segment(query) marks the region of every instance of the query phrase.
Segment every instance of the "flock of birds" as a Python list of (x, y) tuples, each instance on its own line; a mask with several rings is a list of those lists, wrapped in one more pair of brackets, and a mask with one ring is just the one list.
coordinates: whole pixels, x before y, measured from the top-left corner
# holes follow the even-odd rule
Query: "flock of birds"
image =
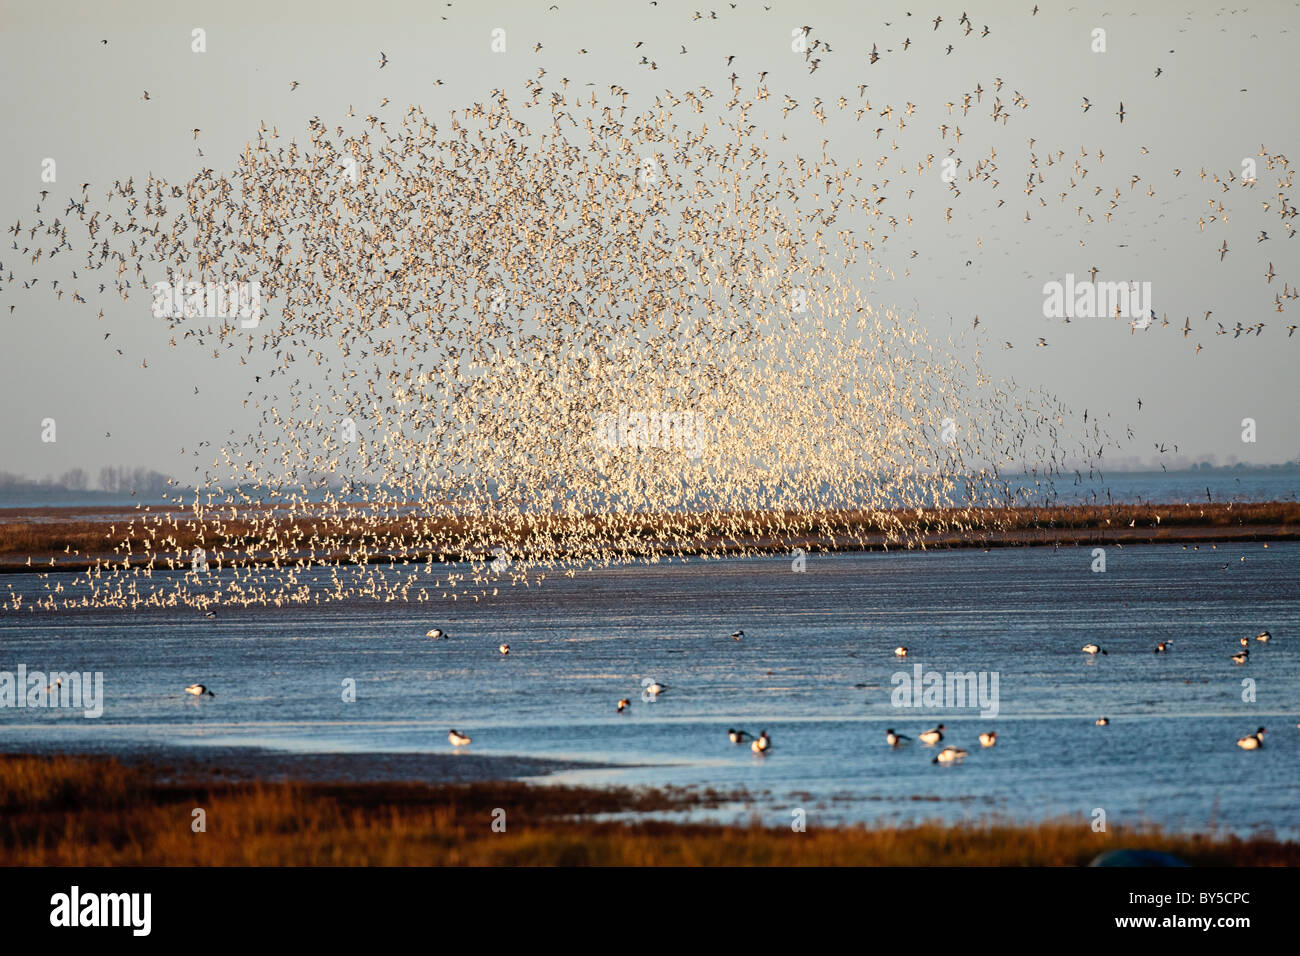
[[(55, 208), (44, 189), (33, 214), (14, 222), (0, 274), (0, 297), (23, 288), (89, 306), (97, 295), (135, 304), (159, 280), (187, 288), (183, 312), (165, 318), (173, 347), (223, 363), (244, 381), (242, 409), (228, 435), (181, 450), (194, 464), (166, 508), (146, 507), (111, 529), (102, 554), (73, 586), (47, 575), (44, 596), (27, 608), (212, 606), (489, 599), (500, 582), (525, 587), (591, 566), (770, 550), (839, 533), (830, 517), (852, 509), (879, 524), (887, 548), (924, 543), (898, 509), (933, 515), (927, 533), (969, 532), (974, 508), (1050, 503), (1059, 480), (1082, 484), (1121, 441), (1043, 390), (993, 381), (962, 341), (938, 341), (911, 312), (881, 305), (876, 283), (910, 270), (911, 196), (950, 161), (948, 223), (959, 209), (990, 217), (1019, 202), (1025, 224), (1048, 203), (1073, 205), (1081, 233), (1156, 193), (1147, 167), (1108, 178), (1105, 149), (1018, 138), (1021, 168), (1011, 144), (968, 156), (961, 143), (977, 123), (987, 136), (1027, 120), (1030, 96), (985, 77), (938, 105), (882, 99), (866, 83), (796, 99), (726, 52), (724, 85), (655, 92), (636, 110), (624, 85), (578, 86), (538, 65), (513, 94), (501, 88), (435, 122), (416, 102), (310, 121), (296, 137), (263, 122), (231, 169), (203, 168), (181, 185), (156, 176), (119, 178), (102, 192), (87, 182)], [(208, 315), (197, 283), (258, 283), (270, 309), (257, 327)], [(783, 128), (791, 116), (852, 131), (866, 122), (881, 154), (846, 156)], [(1294, 237), (1293, 170), (1284, 154), (1261, 147), (1259, 158), (1277, 186), (1261, 204)], [(1215, 228), (1258, 181), (1200, 170), (1213, 195), (1199, 228)], [(799, 30), (810, 75), (834, 52), (811, 23)], [(921, 41), (903, 38), (872, 43), (865, 76)], [(989, 36), (964, 14), (954, 23), (936, 16), (930, 35)], [(597, 426), (603, 416), (619, 421), (617, 442)], [(1284, 278), (1276, 310), (1300, 293)], [(55, 280), (37, 273), (55, 262), (67, 271)], [(660, 69), (638, 41), (639, 66)], [(11, 588), (6, 610), (25, 606)]]
[[(954, 763), (968, 756), (968, 750), (948, 744), (931, 759), (934, 764), (949, 764)], [(944, 738), (945, 725), (941, 723), (935, 727), (924, 731), (918, 735), (918, 739), (928, 746), (938, 745)], [(897, 733), (893, 728), (888, 728), (885, 735), (886, 743), (894, 749), (910, 744), (911, 738)], [(989, 748), (995, 746), (997, 739), (997, 731), (987, 731), (979, 734), (980, 747)]]
[[(1254, 750), (1262, 747), (1265, 728), (1261, 726), (1256, 732), (1238, 739), (1235, 744), (1243, 749)], [(1242, 665), (1248, 663), (1250, 656), (1249, 646), (1250, 640), (1246, 637), (1241, 637), (1238, 642), (1242, 649), (1231, 655), (1231, 659), (1235, 664)], [(1082, 652), (1091, 656), (1109, 654), (1106, 650), (1095, 643), (1091, 642), (1081, 648)], [(1170, 652), (1174, 641), (1171, 639), (1158, 642), (1152, 653), (1161, 654)], [(1269, 630), (1263, 630), (1253, 638), (1256, 642), (1267, 643), (1273, 639)], [(1109, 717), (1103, 716), (1094, 721), (1097, 726), (1109, 726), (1110, 722)]]
[[(1231, 654), (1231, 660), (1239, 666), (1248, 663), (1250, 657), (1249, 638), (1243, 637), (1238, 640), (1242, 649)], [(1104, 656), (1109, 653), (1098, 644), (1091, 642), (1081, 648), (1082, 652), (1091, 656), (1100, 655)], [(1153, 653), (1168, 653), (1175, 642), (1171, 639), (1157, 643)], [(1272, 639), (1272, 634), (1267, 630), (1263, 630), (1254, 638), (1257, 642), (1266, 643)], [(1101, 718), (1098, 723), (1100, 724), (1107, 718)], [(903, 657), (906, 652), (905, 648), (899, 648), (904, 652)]]
[[(773, 741), (765, 729), (756, 737), (742, 728), (727, 728), (728, 739), (734, 745), (742, 745), (749, 740), (751, 750), (755, 755), (765, 757), (773, 751)], [(958, 762), (969, 755), (966, 749), (949, 744), (936, 752), (931, 762), (935, 764), (950, 764)], [(927, 747), (936, 746), (945, 739), (946, 724), (941, 723), (919, 733), (916, 738)], [(1261, 726), (1254, 732), (1236, 740), (1236, 745), (1245, 750), (1257, 750), (1263, 747), (1266, 730)], [(648, 678), (643, 681), (643, 699), (649, 701), (657, 700), (669, 686)], [(899, 749), (911, 743), (912, 739), (890, 727), (885, 730), (885, 742), (889, 747)], [(448, 734), (449, 743), (455, 748), (468, 746), (472, 741), (471, 737), (452, 728)], [(998, 735), (997, 731), (982, 731), (977, 738), (981, 749), (997, 746)], [(204, 685), (197, 683), (185, 688), (185, 692), (199, 698), (216, 695)], [(1244, 650), (1232, 656), (1234, 663), (1243, 664), (1249, 659), (1248, 638), (1243, 637), (1238, 640)], [(1106, 650), (1092, 641), (1080, 649), (1091, 657), (1109, 654)], [(629, 714), (633, 702), (628, 696), (617, 700), (616, 713)], [(432, 640), (450, 640), (450, 635), (440, 628), (432, 628), (425, 636)], [(1159, 641), (1153, 653), (1170, 653), (1173, 640)], [(1271, 632), (1263, 629), (1253, 640), (1266, 644), (1272, 640)], [(1099, 727), (1108, 727), (1111, 722), (1108, 716), (1101, 716), (1093, 722)], [(900, 646), (892, 652), (899, 657), (907, 656), (907, 648)], [(729, 636), (734, 640), (743, 639), (744, 631), (739, 629)], [(503, 656), (509, 652), (509, 644), (501, 644), (498, 649)]]
[[(1261, 726), (1254, 733), (1238, 738), (1235, 745), (1246, 750), (1262, 749), (1265, 728)], [(967, 756), (969, 752), (958, 747), (947, 746), (932, 759), (936, 763), (952, 763)], [(946, 725), (941, 724), (918, 735), (919, 739), (927, 745), (934, 745), (942, 741)], [(1236, 664), (1246, 664), (1249, 658), (1249, 638), (1243, 637), (1238, 640), (1243, 649), (1230, 657)], [(886, 732), (886, 743), (892, 747), (898, 747), (910, 742), (910, 738), (896, 733), (891, 727)], [(998, 734), (994, 731), (979, 733), (979, 742), (982, 748), (989, 748), (996, 745)], [(1091, 641), (1080, 649), (1089, 656), (1108, 655), (1108, 651)], [(1158, 641), (1153, 653), (1170, 653), (1173, 640)], [(1256, 641), (1266, 643), (1272, 640), (1272, 635), (1267, 629), (1254, 636)], [(1110, 719), (1104, 715), (1095, 720), (1095, 726), (1104, 727), (1110, 726)], [(894, 652), (896, 656), (907, 657), (907, 648), (900, 646)]]

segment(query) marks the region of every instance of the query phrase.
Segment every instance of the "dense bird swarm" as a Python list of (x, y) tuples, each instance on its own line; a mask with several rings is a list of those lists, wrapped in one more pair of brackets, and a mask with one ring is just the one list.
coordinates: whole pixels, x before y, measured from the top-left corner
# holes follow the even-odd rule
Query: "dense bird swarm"
[[(313, 118), (302, 144), (263, 125), (231, 171), (206, 168), (181, 187), (153, 177), (116, 183), (98, 208), (84, 189), (51, 224), (10, 229), (28, 243), (24, 257), (75, 260), (72, 282), (136, 301), (155, 283), (259, 283), (267, 312), (256, 325), (205, 315), (201, 296), (169, 318), (176, 350), (195, 349), (250, 380), (244, 405), (260, 417), (255, 431), (199, 445), (193, 482), (162, 512), (141, 508), (128, 528), (114, 527), (116, 553), (69, 590), (52, 584), (42, 606), (277, 604), (366, 597), (387, 601), (491, 596), (500, 583), (523, 585), (597, 565), (795, 548), (817, 537), (835, 545), (923, 546), (926, 533), (991, 529), (985, 508), (1051, 503), (1058, 478), (1079, 482), (1114, 444), (1096, 418), (1081, 418), (1045, 392), (992, 381), (981, 371), (978, 349), (932, 337), (913, 314), (882, 303), (873, 283), (888, 266), (902, 208), (884, 199), (904, 187), (818, 145), (813, 156), (769, 157), (769, 130), (755, 115), (799, 109), (761, 85), (744, 95), (734, 76), (721, 114), (710, 90), (660, 94), (647, 111), (631, 115), (618, 85), (602, 95), (543, 87), (539, 70), (515, 111), (503, 90), (437, 124), (416, 106), (331, 127)], [(995, 152), (948, 189), (997, 189)], [(814, 118), (836, 108), (848, 123), (876, 110), (859, 90), (862, 108), (814, 102)], [(1045, 157), (1075, 187), (1088, 173), (1062, 153)], [(175, 546), (182, 527), (212, 543), (196, 554)], [(859, 541), (842, 537), (846, 512), (861, 516)], [(878, 109), (902, 129), (916, 107)], [(1045, 184), (1035, 155), (1025, 194)], [(991, 122), (1004, 127), (1009, 111), (998, 97)], [(913, 159), (917, 174), (934, 166), (934, 152)]]

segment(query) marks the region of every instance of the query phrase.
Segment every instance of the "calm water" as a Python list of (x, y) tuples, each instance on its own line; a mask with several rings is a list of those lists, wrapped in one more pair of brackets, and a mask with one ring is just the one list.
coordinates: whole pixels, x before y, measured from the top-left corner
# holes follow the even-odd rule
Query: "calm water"
[[(1058, 477), (1054, 483), (1055, 504), (1153, 502), (1162, 503), (1204, 502), (1208, 491), (1213, 501), (1294, 501), (1300, 498), (1300, 468), (1291, 467), (1268, 471), (1244, 471), (1237, 475), (1229, 471), (1111, 472), (1076, 484), (1072, 475)], [(133, 512), (142, 499), (129, 494), (85, 493), (0, 487), (0, 508), (77, 507), (109, 509), (119, 507)], [(1013, 486), (1033, 487), (1033, 480), (1004, 475)], [(155, 511), (162, 502), (154, 500)], [(257, 489), (248, 489), (255, 497)]]
[[(966, 819), (995, 815), (1022, 820), (1106, 810), (1110, 821), (1300, 833), (1300, 544), (1274, 543), (1183, 550), (1181, 545), (1109, 548), (1105, 574), (1091, 573), (1088, 549), (1032, 549), (813, 557), (800, 575), (783, 559), (701, 561), (590, 572), (529, 589), (505, 590), (495, 601), (398, 605), (346, 604), (297, 609), (223, 610), (215, 621), (191, 611), (24, 614), (0, 618), (0, 669), (104, 671), (106, 709), (98, 721), (68, 711), (0, 709), (0, 749), (99, 749), (130, 753), (155, 744), (250, 745), (306, 751), (449, 751), (448, 727), (471, 734), (476, 754), (550, 756), (609, 762), (627, 767), (566, 773), (549, 780), (743, 787), (760, 798), (749, 811), (776, 825), (803, 807), (810, 824), (845, 820)], [(926, 671), (997, 672), (1000, 713), (983, 719), (974, 708), (903, 709), (893, 706), (891, 676), (920, 664)], [(893, 752), (882, 740), (887, 726), (911, 736), (943, 721), (946, 740), (971, 752), (959, 766), (935, 766), (923, 744)], [(729, 726), (771, 733), (775, 752), (763, 759), (726, 740)], [(1254, 642), (1247, 666), (1230, 661), (1240, 639), (1268, 628), (1274, 641)], [(1262, 724), (1270, 730), (1264, 750), (1244, 753), (1233, 742)], [(0, 582), (35, 597), (42, 585), (34, 576), (10, 575)], [(654, 703), (641, 700), (642, 679), (658, 680), (671, 688)], [(219, 696), (197, 702), (180, 691), (194, 680), (208, 684)], [(345, 678), (356, 679), (358, 701), (345, 704), (340, 693)], [(996, 728), (999, 745), (982, 752), (975, 737)], [(1094, 660), (1078, 650), (1091, 640), (1110, 651)], [(1243, 702), (1243, 678), (1255, 678), (1257, 702)], [(436, 625), (453, 639), (434, 643), (423, 636)], [(623, 695), (634, 700), (630, 715), (614, 713)], [(1173, 639), (1172, 653), (1155, 655), (1156, 642)], [(892, 656), (899, 643), (912, 650), (905, 663)]]
[(1196, 471), (1107, 473), (1102, 480), (1085, 480), (1076, 486), (1070, 478), (1056, 481), (1057, 504), (1108, 502), (1124, 503), (1145, 502), (1163, 503), (1206, 502), (1208, 492), (1212, 501), (1295, 501), (1300, 495), (1300, 471), (1288, 469), (1274, 472), (1246, 472), (1240, 475), (1223, 472), (1208, 474)]

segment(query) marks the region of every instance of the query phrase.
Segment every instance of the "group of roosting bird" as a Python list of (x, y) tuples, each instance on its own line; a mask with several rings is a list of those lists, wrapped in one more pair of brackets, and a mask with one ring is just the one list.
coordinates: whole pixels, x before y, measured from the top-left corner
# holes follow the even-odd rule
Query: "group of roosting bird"
[[(735, 745), (742, 745), (749, 740), (751, 750), (755, 755), (767, 757), (774, 749), (770, 735), (764, 730), (756, 737), (743, 729), (727, 728), (728, 740)], [(950, 744), (938, 751), (932, 759), (934, 764), (953, 764), (968, 756), (968, 750)], [(918, 734), (917, 739), (926, 746), (936, 746), (945, 739), (946, 724), (941, 723)], [(1263, 747), (1266, 730), (1261, 725), (1256, 731), (1238, 739), (1236, 745), (1245, 750), (1257, 750)], [(654, 702), (670, 688), (666, 685), (648, 678), (643, 683), (643, 700)], [(891, 727), (885, 730), (885, 741), (889, 747), (897, 749), (910, 744), (912, 739)], [(447, 738), (454, 748), (466, 747), (472, 742), (471, 737), (452, 728)], [(998, 745), (997, 731), (985, 731), (978, 734), (979, 747), (987, 749)], [(185, 688), (186, 693), (199, 697), (215, 695), (205, 685), (195, 684)], [(1082, 646), (1082, 652), (1091, 656), (1108, 655), (1107, 651), (1094, 642)], [(433, 628), (425, 635), (432, 640), (450, 640), (450, 635), (440, 628)], [(622, 714), (630, 713), (631, 699), (624, 696), (617, 701), (616, 712)], [(1154, 652), (1158, 654), (1171, 652), (1173, 640), (1158, 642)], [(1268, 643), (1273, 639), (1269, 630), (1263, 630), (1254, 637), (1257, 642)], [(1095, 726), (1108, 727), (1111, 722), (1109, 717), (1103, 716), (1096, 719)], [(1245, 650), (1232, 658), (1237, 663), (1245, 663), (1249, 651)], [(739, 640), (745, 634), (742, 629), (731, 634), (732, 640)], [(894, 650), (895, 656), (905, 656), (907, 648), (899, 647)], [(504, 656), (508, 651), (508, 644), (500, 644), (499, 649)], [(1243, 647), (1250, 642), (1243, 636), (1239, 642)]]

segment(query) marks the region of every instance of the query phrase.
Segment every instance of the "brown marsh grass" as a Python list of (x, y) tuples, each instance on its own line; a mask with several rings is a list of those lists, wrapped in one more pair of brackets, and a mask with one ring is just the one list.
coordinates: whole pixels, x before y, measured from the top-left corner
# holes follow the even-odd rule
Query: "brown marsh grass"
[(186, 564), (194, 547), (259, 559), (268, 541), (312, 551), (318, 559), (358, 560), (363, 549), (367, 560), (463, 560), (456, 542), (475, 538), (498, 540), (508, 548), (526, 541), (563, 544), (579, 523), (583, 538), (605, 534), (637, 554), (782, 550), (798, 546), (814, 550), (898, 547), (900, 541), (937, 548), (1008, 545), (1211, 540), (1274, 540), (1300, 537), (1300, 502), (1237, 502), (894, 511), (840, 511), (811, 514), (755, 513), (720, 515), (615, 515), (597, 518), (554, 516), (517, 526), (490, 527), (491, 519), (420, 519), (420, 534), (412, 539), (410, 522), (392, 519), (367, 524), (349, 516), (278, 518), (257, 514), (202, 523), (178, 514), (163, 543), (117, 509), (99, 518), (86, 509), (38, 508), (39, 514), (0, 510), (0, 564), (11, 571), (24, 567), (27, 559), (48, 569), (79, 570), (99, 559), (114, 562), (129, 554), (171, 556)]
[[(659, 822), (622, 823), (582, 819), (596, 813), (688, 808), (709, 800), (650, 790), (542, 787), (510, 782), (435, 787), (421, 784), (153, 783), (145, 769), (94, 758), (0, 756), (0, 864), (44, 866), (434, 865), (515, 866), (793, 866), (797, 865), (944, 866), (1081, 866), (1103, 850), (1136, 847), (1173, 853), (1195, 866), (1300, 866), (1300, 844), (1217, 835), (1179, 835), (1156, 830), (1093, 832), (1086, 821), (1019, 826), (1005, 823), (818, 829), (814, 824), (804, 833), (758, 826), (693, 825)], [(495, 809), (505, 810), (506, 832), (494, 832), (491, 823)], [(206, 833), (192, 830), (195, 808), (206, 812)]]

